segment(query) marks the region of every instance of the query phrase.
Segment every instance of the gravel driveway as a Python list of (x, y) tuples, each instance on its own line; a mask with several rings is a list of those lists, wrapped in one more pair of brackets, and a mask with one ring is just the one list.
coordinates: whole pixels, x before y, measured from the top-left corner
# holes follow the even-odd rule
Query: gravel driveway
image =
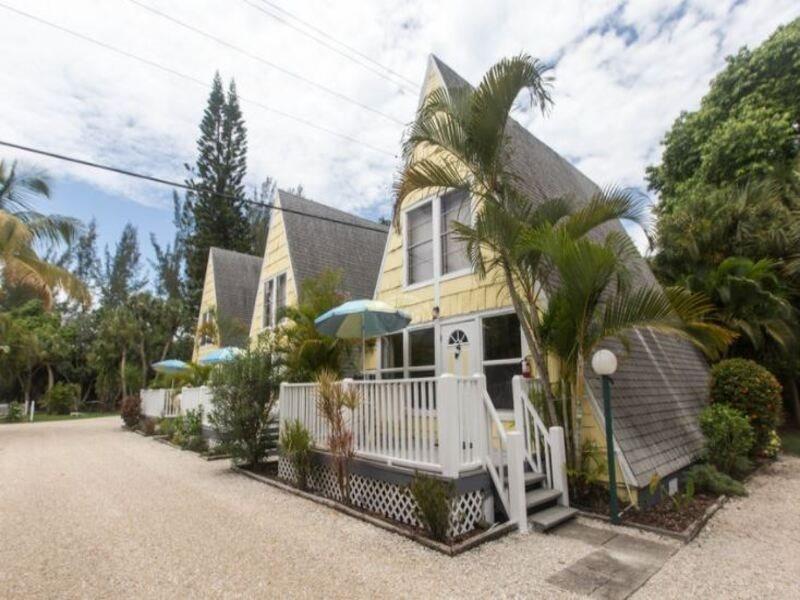
[[(574, 597), (544, 580), (594, 551), (593, 545), (580, 540), (545, 535), (511, 536), (452, 559), (326, 508), (279, 491), (231, 472), (225, 461), (210, 462), (122, 430), (118, 417), (82, 421), (0, 426), (0, 596), (17, 598), (224, 597), (457, 597), (522, 596), (556, 598)], [(699, 542), (681, 550), (640, 593), (642, 597), (683, 597), (700, 592), (717, 578), (720, 584), (749, 580), (748, 587), (734, 587), (740, 595), (782, 597), (798, 592), (789, 576), (800, 574), (800, 537), (796, 499), (800, 496), (800, 459), (777, 464), (777, 476), (757, 477), (753, 497), (725, 508)], [(756, 505), (765, 517), (746, 527)], [(779, 517), (792, 526), (766, 525), (766, 520)], [(780, 503), (780, 507), (762, 506), (761, 501)], [(712, 591), (734, 589), (711, 586)]]

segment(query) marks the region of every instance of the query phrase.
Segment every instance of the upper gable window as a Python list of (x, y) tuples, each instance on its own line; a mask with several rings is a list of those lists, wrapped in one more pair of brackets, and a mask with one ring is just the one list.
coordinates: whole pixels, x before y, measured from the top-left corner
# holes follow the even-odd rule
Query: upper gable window
[(431, 202), (409, 211), (407, 215), (407, 261), (408, 267), (407, 276), (409, 285), (433, 279), (434, 274), (433, 247), (433, 206)]
[(287, 300), (287, 276), (285, 272), (268, 280), (264, 283), (263, 328), (270, 328), (275, 326), (283, 316), (283, 312), (286, 306)]
[(470, 268), (470, 262), (466, 249), (466, 243), (458, 239), (452, 223), (457, 222), (469, 225), (471, 216), (469, 194), (465, 191), (455, 191), (441, 197), (441, 274), (446, 274)]
[(274, 325), (273, 316), (273, 300), (274, 280), (272, 279), (266, 281), (264, 287), (264, 301), (263, 306), (264, 310), (263, 319), (263, 327), (271, 327)]
[(285, 272), (277, 277), (276, 290), (276, 298), (275, 302), (276, 308), (276, 314), (275, 318), (276, 322), (283, 318), (283, 312), (286, 306), (286, 293), (287, 289), (286, 282), (287, 278)]

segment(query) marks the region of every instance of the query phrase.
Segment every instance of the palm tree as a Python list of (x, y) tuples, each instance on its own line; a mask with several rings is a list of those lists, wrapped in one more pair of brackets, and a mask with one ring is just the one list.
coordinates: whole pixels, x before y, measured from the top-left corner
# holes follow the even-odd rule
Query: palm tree
[(627, 345), (626, 335), (638, 328), (647, 328), (691, 340), (712, 357), (717, 357), (736, 336), (725, 328), (709, 321), (713, 306), (704, 294), (692, 293), (682, 288), (671, 288), (665, 291), (656, 286), (640, 286), (633, 290), (635, 271), (629, 267), (638, 253), (629, 238), (620, 231), (612, 231), (600, 243), (584, 237), (576, 238), (560, 227), (532, 232), (528, 242), (543, 254), (543, 259), (554, 268), (559, 281), (548, 298), (548, 305), (543, 317), (543, 335), (545, 347), (561, 360), (563, 377), (569, 382), (571, 389), (570, 431), (576, 467), (580, 467), (582, 405), (585, 392), (585, 364), (595, 349), (605, 340), (616, 338)]
[(547, 265), (541, 261), (541, 252), (525, 240), (531, 230), (546, 230), (559, 222), (572, 237), (578, 238), (608, 221), (626, 219), (642, 222), (644, 205), (633, 195), (615, 190), (598, 194), (579, 210), (570, 198), (555, 198), (534, 205), (520, 190), (512, 165), (512, 149), (507, 133), (511, 112), (519, 95), (527, 91), (530, 104), (545, 112), (551, 103), (546, 66), (525, 54), (498, 62), (488, 71), (477, 88), (436, 89), (425, 98), (408, 132), (403, 148), (405, 164), (396, 184), (395, 224), (401, 203), (407, 198), (452, 190), (467, 190), (481, 205), (473, 225), (453, 224), (463, 241), (479, 277), (495, 277), (503, 282), (519, 320), (543, 387), (550, 422), (557, 422), (555, 399), (541, 336), (541, 283), (549, 280)]
[(45, 179), (38, 176), (23, 177), (18, 174), (15, 163), (8, 167), (4, 161), (0, 161), (0, 267), (4, 283), (27, 288), (41, 297), (47, 307), (51, 306), (55, 291), (60, 290), (73, 298), (85, 303), (89, 301), (88, 289), (81, 281), (66, 270), (38, 256), (35, 246), (39, 243), (53, 244), (64, 243), (71, 244), (80, 225), (76, 220), (56, 215), (44, 215), (32, 210), (30, 201), (38, 196), (49, 197), (49, 188)]

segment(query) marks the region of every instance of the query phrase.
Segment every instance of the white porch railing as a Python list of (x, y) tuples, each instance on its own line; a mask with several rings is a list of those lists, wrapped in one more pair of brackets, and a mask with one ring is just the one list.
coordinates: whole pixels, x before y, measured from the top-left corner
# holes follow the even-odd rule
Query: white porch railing
[(173, 417), (179, 415), (181, 396), (179, 390), (165, 389), (146, 389), (140, 391), (141, 407), (141, 413), (148, 417)]
[(515, 422), (515, 428), (523, 435), (525, 459), (533, 471), (546, 474), (547, 487), (563, 492), (557, 503), (569, 507), (569, 502), (566, 465), (566, 453), (563, 428), (555, 426), (547, 428), (530, 400), (531, 391), (540, 389), (539, 380), (526, 379), (520, 376), (514, 376), (512, 382)]
[(193, 410), (202, 409), (203, 421), (203, 425), (210, 425), (209, 417), (212, 411), (213, 407), (211, 400), (211, 391), (209, 387), (204, 386), (190, 388), (186, 387), (182, 389), (180, 397), (180, 408), (181, 414), (185, 414), (189, 410)]
[[(483, 460), (480, 381), (478, 377), (458, 378), (451, 375), (403, 380), (360, 381), (346, 380), (342, 383), (357, 388), (361, 402), (350, 417), (356, 455), (394, 465), (436, 472), (456, 478), (460, 472), (482, 467)], [(323, 449), (327, 447), (327, 424), (317, 410), (317, 387), (315, 383), (285, 384), (281, 387), (280, 404), (281, 423), (298, 419), (309, 429), (316, 447)]]
[[(360, 381), (344, 380), (341, 384), (357, 388), (361, 402), (350, 416), (356, 456), (379, 461), (388, 464), (435, 472), (447, 477), (456, 478), (463, 472), (485, 468), (489, 473), (506, 512), (524, 533), (527, 529), (524, 477), (524, 437), (517, 431), (507, 429), (499, 417), (486, 391), (485, 376), (459, 377), (445, 374), (439, 377), (399, 380)], [(317, 408), (318, 389), (315, 383), (283, 384), (280, 396), (280, 426), (297, 419), (308, 429), (317, 448), (326, 449), (328, 432), (326, 423)]]

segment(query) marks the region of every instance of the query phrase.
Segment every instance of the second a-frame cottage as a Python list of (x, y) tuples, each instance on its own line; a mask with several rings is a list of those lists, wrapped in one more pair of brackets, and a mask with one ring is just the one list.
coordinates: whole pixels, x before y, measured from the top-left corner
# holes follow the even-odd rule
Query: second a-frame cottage
[(256, 290), (249, 338), (254, 339), (262, 332), (275, 326), (280, 318), (281, 308), (296, 304), (304, 281), (318, 276), (326, 271), (339, 271), (342, 277), (340, 290), (347, 299), (370, 298), (373, 292), (387, 235), (388, 227), (280, 189), (275, 197), (275, 207), (270, 222), (266, 246)]

